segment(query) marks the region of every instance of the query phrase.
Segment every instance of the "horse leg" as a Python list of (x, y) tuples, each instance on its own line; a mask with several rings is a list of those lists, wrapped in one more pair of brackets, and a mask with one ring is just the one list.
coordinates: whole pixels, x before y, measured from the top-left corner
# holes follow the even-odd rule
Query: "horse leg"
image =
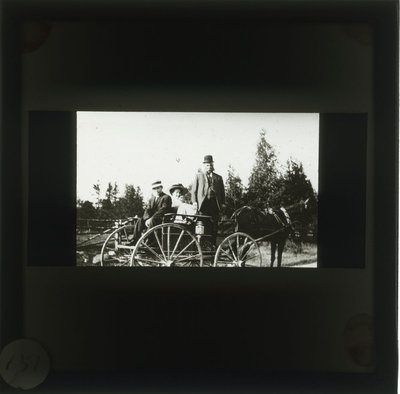
[(276, 243), (273, 241), (271, 241), (271, 263), (270, 267), (273, 267), (273, 264), (275, 260), (276, 247)]
[(278, 249), (277, 266), (281, 268), (282, 256), (285, 244), (285, 240), (283, 240), (278, 242)]

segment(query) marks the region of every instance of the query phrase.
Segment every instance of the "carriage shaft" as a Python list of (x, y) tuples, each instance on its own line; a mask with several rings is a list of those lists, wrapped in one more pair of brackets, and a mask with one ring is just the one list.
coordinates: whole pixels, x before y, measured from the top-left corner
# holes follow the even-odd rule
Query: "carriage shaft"
[(282, 228), (273, 232), (256, 239), (255, 240), (256, 243), (260, 242), (267, 239), (268, 238), (283, 231), (286, 227), (286, 226)]

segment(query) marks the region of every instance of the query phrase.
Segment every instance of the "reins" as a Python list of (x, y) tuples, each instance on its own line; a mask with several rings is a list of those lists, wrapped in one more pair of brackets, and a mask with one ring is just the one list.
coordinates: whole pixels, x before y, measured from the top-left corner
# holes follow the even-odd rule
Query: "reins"
[(256, 242), (258, 242), (266, 239), (285, 230), (290, 225), (284, 225), (283, 227), (277, 230), (262, 237), (255, 239)]

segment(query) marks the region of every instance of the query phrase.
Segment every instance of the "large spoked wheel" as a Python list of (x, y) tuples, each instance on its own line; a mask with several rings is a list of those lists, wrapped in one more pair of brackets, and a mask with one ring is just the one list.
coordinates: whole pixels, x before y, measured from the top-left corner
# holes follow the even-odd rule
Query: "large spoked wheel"
[(201, 267), (203, 263), (203, 254), (199, 243), (193, 234), (187, 230), (184, 226), (176, 224), (166, 223), (154, 227), (147, 231), (138, 241), (131, 257), (130, 266), (155, 267)]
[(247, 234), (240, 232), (236, 232), (224, 239), (219, 246), (216, 252), (214, 260), (214, 267), (261, 267), (262, 261), (261, 253), (257, 242)]
[(134, 249), (133, 241), (133, 237), (134, 225), (126, 225), (115, 230), (108, 236), (102, 247), (100, 261), (102, 266), (129, 266), (130, 262), (130, 259)]

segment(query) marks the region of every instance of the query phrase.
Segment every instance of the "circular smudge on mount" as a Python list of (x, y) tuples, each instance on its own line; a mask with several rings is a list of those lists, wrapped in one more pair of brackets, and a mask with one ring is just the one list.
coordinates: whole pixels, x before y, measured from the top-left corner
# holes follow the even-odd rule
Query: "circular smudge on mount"
[(19, 339), (8, 344), (3, 348), (0, 354), (0, 374), (4, 381), (12, 387), (19, 389), (31, 389), (42, 383), (48, 375), (50, 368), (50, 359), (47, 353), (39, 343), (31, 339)]

